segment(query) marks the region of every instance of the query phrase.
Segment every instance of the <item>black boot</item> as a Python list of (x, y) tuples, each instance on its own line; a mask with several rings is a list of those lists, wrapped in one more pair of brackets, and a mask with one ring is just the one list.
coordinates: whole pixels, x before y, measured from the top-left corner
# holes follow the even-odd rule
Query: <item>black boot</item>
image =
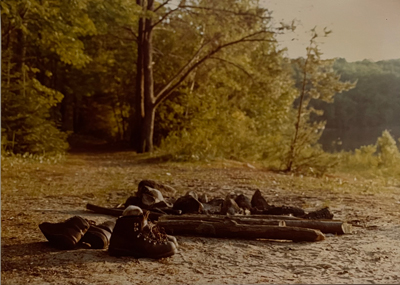
[(63, 222), (57, 223), (52, 223), (46, 222), (39, 224), (39, 228), (50, 243), (56, 247), (62, 249), (73, 249), (77, 243), (81, 240), (82, 236), (86, 233), (90, 226), (87, 220), (78, 216), (75, 216)]
[[(151, 232), (151, 234), (153, 238), (157, 238), (157, 236), (162, 236), (160, 237), (165, 238), (169, 241), (175, 244), (176, 248), (180, 247), (179, 246), (177, 239), (173, 236), (169, 235), (166, 234), (165, 231), (152, 222), (148, 220), (147, 223), (148, 224), (144, 226), (144, 230), (148, 232)], [(147, 228), (149, 229), (146, 229)]]
[(83, 237), (82, 236), (81, 242), (85, 243), (90, 244), (91, 248), (96, 249), (104, 249), (108, 247), (111, 236), (116, 223), (115, 221), (111, 220), (110, 220), (98, 225), (90, 225), (90, 227)]
[(136, 258), (162, 258), (171, 256), (177, 252), (175, 244), (167, 239), (167, 235), (159, 230), (157, 226), (153, 227), (149, 227), (147, 223), (147, 215), (140, 215), (136, 216), (123, 216), (118, 219), (111, 237), (110, 244), (108, 250), (110, 255), (115, 256), (133, 256)]

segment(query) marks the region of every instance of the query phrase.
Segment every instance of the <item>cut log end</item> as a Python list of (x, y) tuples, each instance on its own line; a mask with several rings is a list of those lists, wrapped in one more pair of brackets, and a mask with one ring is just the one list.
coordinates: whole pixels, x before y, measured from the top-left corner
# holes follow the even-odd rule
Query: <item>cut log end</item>
[(347, 223), (343, 223), (342, 226), (342, 230), (343, 234), (351, 234), (353, 229), (351, 224)]

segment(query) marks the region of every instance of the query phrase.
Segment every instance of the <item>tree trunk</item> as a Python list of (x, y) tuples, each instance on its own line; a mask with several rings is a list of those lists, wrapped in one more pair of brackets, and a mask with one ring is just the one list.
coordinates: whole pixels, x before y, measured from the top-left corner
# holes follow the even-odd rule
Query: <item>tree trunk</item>
[(63, 92), (64, 96), (61, 102), (61, 106), (62, 124), (62, 130), (66, 132), (71, 131), (75, 131), (74, 128), (75, 107), (74, 100), (74, 95), (69, 93), (69, 92), (64, 89), (62, 89), (62, 94)]
[[(153, 136), (155, 112), (156, 106), (154, 102), (153, 64), (153, 60), (152, 55), (153, 51), (152, 42), (152, 22), (151, 18), (140, 18), (139, 20), (138, 41), (138, 49), (137, 66), (135, 99), (133, 103), (135, 115), (133, 117), (134, 122), (132, 122), (133, 126), (132, 130), (131, 139), (132, 144), (135, 150), (140, 153), (153, 151)], [(136, 0), (137, 4), (142, 6), (143, 11), (154, 11), (153, 0), (148, 0), (146, 6), (146, 1), (140, 0)]]
[[(152, 53), (153, 55), (152, 38), (152, 21), (149, 17), (145, 21), (144, 37), (143, 46), (143, 63), (144, 85), (144, 116), (142, 124), (141, 137), (141, 147), (140, 152), (153, 152), (153, 136), (154, 126), (155, 112), (154, 95), (153, 64), (153, 60)], [(148, 0), (148, 4), (147, 11), (153, 11), (153, 0)]]
[(141, 147), (138, 152), (142, 153), (147, 152), (152, 152), (153, 150), (153, 142), (154, 126), (155, 114), (155, 110), (154, 106), (150, 105), (145, 108), (145, 115), (142, 121), (141, 130), (141, 142), (140, 147)]
[[(22, 78), (24, 75), (24, 68), (26, 52), (26, 36), (22, 30), (23, 29), (18, 29), (16, 33), (17, 33), (17, 42), (15, 50), (16, 50), (15, 54), (16, 58), (15, 57), (16, 63), (16, 72), (20, 73)], [(22, 87), (25, 88), (25, 87), (26, 86)]]
[[(137, 67), (136, 76), (136, 82), (134, 98), (132, 102), (131, 109), (131, 122), (130, 120), (131, 128), (131, 134), (130, 138), (133, 149), (137, 151), (140, 149), (141, 135), (141, 129), (143, 113), (144, 109), (143, 80), (143, 38), (144, 30), (143, 32), (144, 23), (144, 19), (140, 17), (138, 25), (137, 50), (137, 54), (136, 69)], [(136, 0), (137, 4), (142, 6), (142, 0)]]
[[(270, 37), (271, 32), (264, 29), (254, 31), (240, 38), (213, 47), (209, 51), (202, 55), (204, 48), (210, 44), (202, 42), (192, 58), (174, 75), (168, 80), (164, 87), (159, 90), (157, 94), (154, 94), (153, 73), (152, 67), (153, 63), (152, 58), (153, 51), (152, 42), (152, 32), (153, 28), (163, 21), (172, 12), (185, 7), (185, 1), (180, 1), (178, 7), (166, 13), (163, 17), (159, 17), (153, 22), (152, 16), (156, 14), (158, 8), (154, 10), (154, 0), (136, 0), (136, 4), (141, 6), (143, 14), (139, 20), (137, 40), (138, 48), (137, 64), (136, 85), (135, 97), (131, 104), (132, 110), (130, 124), (131, 137), (130, 138), (132, 147), (140, 153), (153, 151), (153, 134), (155, 113), (157, 106), (170, 97), (173, 92), (187, 77), (193, 71), (207, 60), (223, 49), (243, 42), (260, 41), (273, 41)], [(163, 6), (169, 2), (167, 1), (160, 6)], [(259, 37), (263, 35), (268, 37), (264, 38)], [(199, 6), (199, 9), (203, 8)]]

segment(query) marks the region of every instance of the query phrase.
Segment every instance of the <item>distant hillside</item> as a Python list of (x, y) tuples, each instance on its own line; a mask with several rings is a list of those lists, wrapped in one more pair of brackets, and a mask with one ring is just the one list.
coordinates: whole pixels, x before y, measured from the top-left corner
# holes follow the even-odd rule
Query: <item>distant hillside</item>
[(357, 81), (356, 87), (351, 90), (335, 96), (335, 100), (333, 104), (319, 103), (317, 107), (324, 110), (324, 115), (320, 118), (327, 121), (326, 130), (321, 140), (326, 148), (330, 148), (329, 143), (338, 137), (342, 140), (344, 149), (353, 149), (362, 145), (375, 142), (377, 136), (379, 136), (384, 129), (388, 129), (392, 131), (392, 135), (397, 139), (400, 135), (400, 59), (375, 62), (365, 60), (357, 62), (348, 62), (344, 59), (338, 59), (334, 65), (334, 69), (340, 74), (343, 81)]

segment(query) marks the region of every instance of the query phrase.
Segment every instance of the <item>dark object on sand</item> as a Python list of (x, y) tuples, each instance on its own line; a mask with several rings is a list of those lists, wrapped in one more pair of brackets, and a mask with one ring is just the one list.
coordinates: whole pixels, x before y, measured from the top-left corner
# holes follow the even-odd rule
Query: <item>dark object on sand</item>
[(256, 209), (262, 211), (267, 210), (272, 206), (270, 206), (262, 195), (260, 190), (256, 190), (252, 197), (251, 202), (251, 206)]
[(314, 220), (321, 219), (333, 219), (333, 215), (334, 216), (330, 211), (328, 207), (324, 207), (324, 208), (314, 211), (304, 215), (303, 218), (306, 219), (310, 219)]

